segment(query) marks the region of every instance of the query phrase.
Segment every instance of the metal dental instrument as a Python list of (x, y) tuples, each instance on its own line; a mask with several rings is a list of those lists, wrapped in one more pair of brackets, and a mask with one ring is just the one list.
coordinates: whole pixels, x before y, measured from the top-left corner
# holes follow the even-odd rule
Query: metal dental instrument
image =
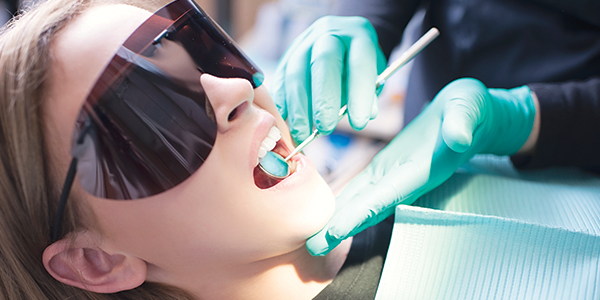
[[(413, 58), (435, 39), (439, 36), (439, 30), (433, 27), (405, 51), (377, 77), (376, 84), (376, 90), (379, 90), (388, 78), (396, 71), (407, 63)], [(273, 167), (269, 172), (268, 168), (263, 165), (262, 160), (259, 164), (260, 169), (266, 174), (274, 178), (283, 179), (289, 175), (288, 160), (303, 149), (320, 135), (317, 129), (315, 128), (310, 136), (299, 145), (284, 159), (275, 153), (269, 151), (266, 157)], [(347, 105), (345, 105), (340, 108), (338, 122), (341, 120), (347, 111)], [(280, 175), (273, 173), (275, 166), (280, 170)], [(274, 163), (281, 162), (279, 166), (272, 165)], [(285, 167), (286, 171), (282, 171)]]

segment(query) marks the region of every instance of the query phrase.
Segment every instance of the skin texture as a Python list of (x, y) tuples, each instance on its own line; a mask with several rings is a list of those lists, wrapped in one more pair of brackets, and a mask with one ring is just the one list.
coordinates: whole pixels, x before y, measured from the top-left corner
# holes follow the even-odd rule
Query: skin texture
[(519, 154), (523, 154), (525, 155), (530, 154), (534, 151), (536, 147), (540, 129), (541, 123), (541, 115), (540, 110), (539, 101), (536, 94), (532, 91), (532, 96), (536, 110), (536, 112), (534, 120), (534, 124), (530, 134), (527, 140), (518, 152)]
[[(297, 168), (294, 174), (277, 186), (264, 190), (256, 187), (252, 174), (257, 162), (257, 153), (260, 143), (274, 124), (281, 129), (284, 142), (289, 149), (293, 147), (287, 126), (280, 116), (265, 87), (253, 88), (247, 80), (234, 78), (225, 79), (203, 74), (198, 80), (205, 90), (214, 110), (218, 126), (216, 142), (210, 155), (200, 169), (181, 184), (163, 193), (139, 200), (119, 201), (96, 198), (84, 192), (75, 180), (71, 198), (82, 202), (93, 214), (90, 230), (72, 234), (73, 240), (61, 240), (45, 249), (43, 260), (48, 272), (59, 281), (93, 291), (107, 293), (134, 288), (146, 280), (162, 282), (188, 290), (203, 299), (269, 298), (304, 299), (311, 298), (329, 284), (343, 263), (349, 248), (350, 240), (327, 257), (311, 257), (305, 249), (305, 240), (326, 225), (334, 210), (334, 196), (309, 160), (301, 155), (295, 157)], [(55, 168), (61, 172), (59, 178), (64, 178), (71, 157), (69, 153), (75, 120), (89, 90), (116, 49), (151, 13), (126, 5), (104, 5), (89, 9), (65, 28), (52, 46), (54, 60), (51, 78), (48, 83), (48, 95), (43, 107), (46, 129), (45, 135)]]

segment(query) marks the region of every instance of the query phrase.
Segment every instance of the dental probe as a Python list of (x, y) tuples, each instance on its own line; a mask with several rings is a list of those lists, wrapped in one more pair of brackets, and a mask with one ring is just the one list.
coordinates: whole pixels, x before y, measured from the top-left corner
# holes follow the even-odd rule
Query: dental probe
[[(290, 174), (288, 162), (291, 158), (303, 149), (320, 135), (319, 131), (315, 128), (310, 136), (294, 149), (285, 159), (276, 153), (269, 151), (267, 153), (259, 162), (259, 168), (267, 175), (275, 179), (280, 180), (284, 179)], [(407, 63), (413, 58), (436, 38), (439, 36), (439, 30), (433, 27), (405, 51), (376, 78), (376, 90), (380, 89), (388, 78), (396, 71)], [(340, 121), (347, 111), (347, 105), (345, 105), (340, 108), (338, 122)]]
[[(434, 27), (427, 32), (404, 52), (402, 53), (400, 57), (387, 67), (377, 78), (376, 83), (376, 90), (378, 90), (393, 73), (412, 59), (439, 35), (439, 30)], [(315, 128), (310, 136), (293, 150), (283, 161), (288, 162), (290, 158), (300, 151), (315, 139), (321, 135), (316, 128)], [(347, 105), (344, 105), (339, 112), (338, 123), (347, 111)]]
[[(320, 134), (316, 128), (315, 128), (310, 136), (294, 149), (284, 160), (284, 162), (288, 162), (291, 157), (292, 157), (300, 151), (315, 139), (320, 136)], [(347, 105), (345, 105), (340, 109), (339, 113), (338, 122), (342, 119), (345, 114), (347, 109)]]

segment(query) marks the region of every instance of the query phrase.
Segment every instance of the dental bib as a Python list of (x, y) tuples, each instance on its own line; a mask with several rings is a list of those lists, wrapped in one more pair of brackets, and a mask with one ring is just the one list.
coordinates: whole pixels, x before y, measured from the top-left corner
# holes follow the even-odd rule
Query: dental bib
[(392, 299), (600, 299), (600, 178), (575, 169), (565, 168), (517, 172), (507, 157), (481, 155), (475, 157), (441, 186), (422, 197), (411, 206), (397, 206), (392, 237), (376, 298), (377, 300)]

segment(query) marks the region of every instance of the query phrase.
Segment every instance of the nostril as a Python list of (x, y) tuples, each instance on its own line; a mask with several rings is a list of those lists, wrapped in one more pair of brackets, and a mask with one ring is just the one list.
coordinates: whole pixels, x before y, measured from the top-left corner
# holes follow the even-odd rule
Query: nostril
[(230, 122), (235, 119), (236, 116), (235, 116), (238, 109), (238, 107), (237, 107), (232, 111), (231, 112), (228, 117), (228, 121)]
[(244, 111), (246, 107), (248, 104), (249, 103), (245, 101), (233, 109), (228, 116), (228, 122), (231, 122), (238, 118)]

